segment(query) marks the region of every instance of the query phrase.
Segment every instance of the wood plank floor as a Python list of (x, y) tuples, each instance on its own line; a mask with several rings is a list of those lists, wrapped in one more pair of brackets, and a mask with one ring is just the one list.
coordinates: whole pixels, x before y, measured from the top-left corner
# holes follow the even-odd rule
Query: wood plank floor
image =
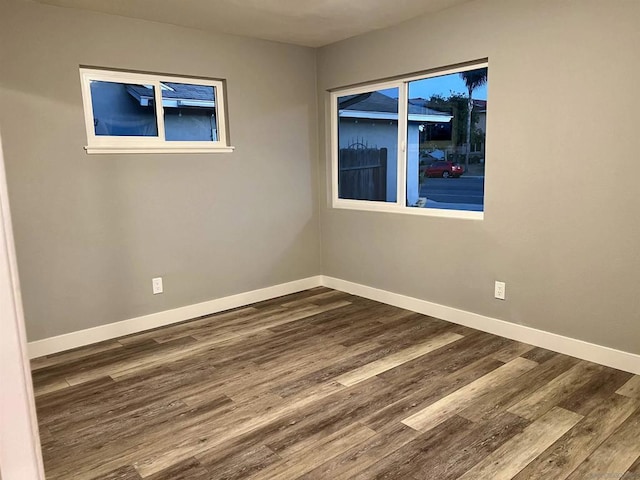
[(99, 480), (368, 479), (438, 480), (455, 479), (541, 479), (640, 480), (640, 377), (326, 288), (317, 288), (254, 305), (34, 360), (32, 368), (47, 479)]

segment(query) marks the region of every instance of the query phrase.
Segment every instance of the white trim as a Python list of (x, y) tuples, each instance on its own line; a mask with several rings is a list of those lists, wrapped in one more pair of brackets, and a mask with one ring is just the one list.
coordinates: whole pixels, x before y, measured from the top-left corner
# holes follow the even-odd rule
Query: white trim
[(120, 154), (143, 153), (229, 153), (233, 152), (235, 147), (188, 147), (181, 145), (172, 146), (168, 145), (167, 146), (157, 147), (147, 147), (143, 146), (137, 147), (129, 147), (125, 148), (119, 147), (84, 147), (88, 154)]
[[(80, 74), (87, 142), (85, 149), (88, 154), (101, 153), (195, 153), (232, 152), (234, 148), (227, 144), (226, 108), (225, 101), (224, 82), (220, 80), (184, 77), (167, 74), (148, 74), (111, 70), (97, 69), (81, 67), (79, 70)], [(91, 86), (91, 81), (97, 81), (147, 85), (153, 87), (155, 101), (154, 105), (157, 129), (157, 136), (119, 136), (99, 135), (95, 134)], [(210, 86), (214, 88), (214, 94), (216, 109), (216, 130), (217, 140), (207, 141), (165, 141), (164, 111), (165, 101), (162, 96), (162, 80), (186, 84)], [(168, 99), (172, 101), (180, 99)]]
[(322, 285), (331, 288), (409, 310), (511, 339), (628, 372), (640, 375), (640, 355), (622, 351), (549, 332), (466, 311), (356, 283), (327, 276), (322, 276)]
[[(331, 155), (332, 183), (330, 187), (332, 202), (332, 207), (336, 208), (344, 204), (345, 200), (352, 206), (347, 208), (359, 209), (362, 210), (367, 208), (356, 207), (363, 204), (373, 204), (372, 211), (379, 211), (384, 209), (387, 211), (396, 211), (395, 209), (403, 208), (405, 201), (401, 195), (401, 175), (397, 174), (396, 199), (394, 202), (373, 202), (369, 201), (340, 199), (338, 190), (339, 174), (339, 130), (338, 119), (341, 111), (338, 110), (338, 99), (343, 96), (377, 92), (381, 90), (386, 90), (394, 88), (398, 89), (399, 97), (401, 94), (403, 85), (401, 81), (391, 81), (378, 83), (374, 85), (369, 85), (351, 88), (344, 90), (330, 92), (331, 104)], [(400, 140), (400, 124), (404, 122), (398, 122), (397, 162), (398, 166), (402, 157), (400, 153), (402, 146)], [(398, 116), (402, 119), (402, 107), (398, 98), (399, 111)], [(387, 210), (385, 209), (390, 207), (395, 210)]]
[(408, 134), (408, 122), (407, 118), (408, 110), (408, 85), (404, 82), (399, 88), (398, 104), (399, 116), (403, 120), (398, 122), (397, 161), (396, 160), (397, 179), (396, 177), (397, 184), (396, 188), (397, 202), (397, 206), (402, 209), (406, 208), (407, 200), (406, 191), (407, 193), (407, 168), (408, 156), (407, 152)]
[(473, 211), (446, 209), (430, 208), (410, 207), (400, 206), (393, 202), (368, 201), (347, 199), (334, 199), (332, 208), (364, 211), (381, 212), (414, 215), (432, 217), (450, 218), (470, 220), (484, 220), (484, 211)]
[(321, 286), (321, 276), (314, 276), (303, 279), (220, 298), (200, 303), (177, 308), (74, 332), (31, 342), (28, 344), (29, 358), (35, 358), (127, 335), (204, 316), (266, 300), (316, 287)]
[(295, 281), (225, 297), (201, 303), (130, 319), (28, 343), (29, 357), (35, 358), (110, 339), (212, 314), (316, 287), (323, 286), (420, 313), (454, 323), (572, 356), (603, 365), (640, 375), (640, 355), (622, 351), (576, 339), (455, 308), (324, 275), (319, 275)]
[(329, 92), (337, 97), (341, 97), (349, 95), (356, 95), (366, 93), (370, 93), (393, 88), (398, 88), (404, 80), (392, 80), (388, 81), (385, 81), (373, 83), (352, 87), (333, 89)]
[(331, 205), (335, 208), (339, 198), (338, 186), (339, 178), (339, 164), (339, 146), (338, 123), (336, 120), (338, 117), (338, 108), (337, 103), (338, 95), (331, 93), (330, 96), (330, 110), (331, 114), (330, 123), (330, 145), (331, 175), (330, 174), (331, 182), (330, 188), (329, 190), (331, 194)]
[(0, 476), (6, 480), (44, 480), (44, 475), (30, 368), (26, 350), (27, 350), (23, 311), (9, 207), (2, 149), (0, 141), (0, 339), (0, 383), (2, 390), (0, 397)]
[[(164, 113), (164, 105), (162, 97), (163, 91), (160, 86), (161, 81), (155, 79), (154, 83), (155, 101), (155, 106), (157, 122), (158, 139), (164, 143), (166, 142), (166, 137)], [(108, 140), (113, 142), (113, 145), (117, 145), (120, 139), (117, 137), (101, 137)], [(214, 99), (217, 92), (216, 87), (214, 87)], [(94, 136), (94, 140), (100, 137)], [(91, 143), (90, 138), (87, 143)]]

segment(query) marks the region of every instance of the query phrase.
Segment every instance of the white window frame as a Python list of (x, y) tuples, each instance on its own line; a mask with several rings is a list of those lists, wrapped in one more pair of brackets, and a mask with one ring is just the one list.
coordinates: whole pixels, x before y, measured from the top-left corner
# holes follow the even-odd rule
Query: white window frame
[[(235, 149), (228, 144), (227, 133), (224, 82), (219, 80), (185, 77), (167, 74), (151, 74), (81, 67), (80, 72), (82, 93), (87, 139), (86, 151), (90, 154), (151, 153), (218, 153), (231, 152)], [(96, 135), (95, 131), (91, 90), (91, 81), (100, 81), (133, 84), (152, 85), (154, 90), (155, 106), (158, 133), (158, 137), (138, 136), (118, 136)], [(162, 99), (163, 83), (168, 81), (198, 85), (214, 86), (215, 92), (216, 122), (218, 137), (218, 141), (165, 141), (164, 110)]]
[[(447, 209), (412, 207), (406, 205), (407, 181), (406, 177), (407, 157), (406, 147), (408, 131), (408, 84), (414, 81), (488, 67), (488, 61), (482, 61), (458, 67), (442, 69), (428, 73), (409, 76), (397, 80), (372, 83), (355, 87), (334, 90), (330, 91), (331, 113), (331, 194), (332, 208), (398, 213), (427, 216), (479, 220), (484, 220), (484, 211), (474, 211)], [(398, 110), (397, 193), (395, 202), (343, 199), (339, 198), (338, 184), (339, 170), (339, 148), (338, 129), (339, 125), (338, 98), (345, 96), (372, 92), (392, 88), (399, 88)]]

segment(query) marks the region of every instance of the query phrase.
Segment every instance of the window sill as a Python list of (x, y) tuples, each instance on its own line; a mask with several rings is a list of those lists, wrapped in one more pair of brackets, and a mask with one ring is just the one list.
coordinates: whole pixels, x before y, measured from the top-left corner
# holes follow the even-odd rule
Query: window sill
[(234, 151), (235, 147), (206, 147), (202, 146), (194, 147), (181, 146), (169, 147), (165, 146), (159, 147), (110, 147), (96, 146), (98, 147), (85, 146), (86, 154), (138, 154), (161, 153), (230, 153)]
[(393, 213), (445, 218), (452, 218), (470, 220), (484, 220), (484, 211), (471, 211), (433, 208), (405, 207), (394, 203), (378, 202), (371, 202), (353, 201), (341, 199), (334, 201), (333, 208), (338, 209), (342, 209), (366, 211), (372, 211), (388, 213)]

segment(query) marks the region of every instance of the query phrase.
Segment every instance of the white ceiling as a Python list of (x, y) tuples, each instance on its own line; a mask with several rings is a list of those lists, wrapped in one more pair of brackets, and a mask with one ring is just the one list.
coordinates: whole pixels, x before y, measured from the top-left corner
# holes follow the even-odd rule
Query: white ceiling
[(435, 12), (470, 0), (107, 0), (36, 0), (44, 3), (67, 7), (80, 8), (118, 15), (207, 30), (218, 31), (300, 45), (318, 47), (370, 31), (394, 25), (419, 15)]

